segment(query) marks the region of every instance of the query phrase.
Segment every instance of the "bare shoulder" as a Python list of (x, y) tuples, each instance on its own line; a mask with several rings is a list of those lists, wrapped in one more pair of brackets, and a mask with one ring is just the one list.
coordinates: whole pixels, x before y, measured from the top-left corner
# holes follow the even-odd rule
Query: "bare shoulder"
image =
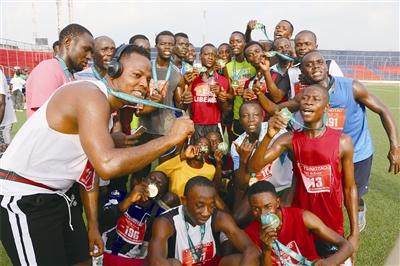
[(343, 155), (343, 152), (348, 152), (353, 151), (353, 146), (352, 139), (349, 135), (342, 133), (340, 137), (340, 150)]

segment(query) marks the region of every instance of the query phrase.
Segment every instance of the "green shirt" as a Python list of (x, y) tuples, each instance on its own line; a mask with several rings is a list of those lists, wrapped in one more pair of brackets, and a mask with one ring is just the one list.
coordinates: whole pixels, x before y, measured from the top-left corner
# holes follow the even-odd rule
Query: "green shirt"
[[(236, 62), (234, 58), (233, 60), (229, 62), (226, 66), (227, 71), (230, 79), (231, 84), (233, 80), (238, 80), (241, 85), (248, 79), (256, 74), (256, 71), (254, 67), (249, 63), (248, 63), (246, 59), (242, 62)], [(236, 120), (240, 119), (239, 118), (239, 109), (243, 102), (243, 100), (242, 96), (235, 96), (234, 98), (233, 109), (233, 118)]]

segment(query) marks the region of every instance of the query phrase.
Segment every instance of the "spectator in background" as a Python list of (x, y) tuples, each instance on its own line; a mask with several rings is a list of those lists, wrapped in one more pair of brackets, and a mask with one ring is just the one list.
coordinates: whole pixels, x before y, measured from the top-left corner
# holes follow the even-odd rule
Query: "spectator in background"
[(46, 102), (50, 95), (62, 85), (68, 82), (75, 80), (73, 73), (83, 70), (88, 64), (88, 62), (92, 55), (94, 43), (93, 37), (89, 30), (78, 24), (70, 24), (63, 29), (60, 33), (60, 52), (52, 59), (45, 60), (38, 64), (32, 71), (27, 81), (26, 87), (27, 113), (29, 117)]
[(16, 122), (16, 116), (14, 111), (11, 97), (10, 92), (8, 88), (7, 81), (5, 75), (0, 68), (0, 158), (3, 153), (11, 141), (11, 134), (12, 124)]
[(14, 66), (15, 73), (14, 77), (11, 79), (10, 83), (12, 94), (12, 99), (14, 103), (14, 109), (19, 112), (22, 112), (24, 108), (24, 96), (23, 91), (25, 87), (26, 83), (26, 82), (22, 77), (22, 72), (20, 67), (16, 66), (15, 68)]
[(185, 61), (189, 64), (193, 66), (193, 64), (197, 57), (195, 47), (192, 43), (189, 43), (188, 52), (187, 57), (186, 55), (186, 59)]
[(53, 50), (53, 56), (55, 57), (59, 55), (60, 48), (60, 44), (59, 40), (58, 40), (54, 42), (52, 46)]
[(129, 44), (132, 44), (141, 47), (145, 48), (150, 54), (151, 52), (151, 46), (148, 38), (144, 35), (140, 34), (137, 34), (133, 36), (129, 39)]

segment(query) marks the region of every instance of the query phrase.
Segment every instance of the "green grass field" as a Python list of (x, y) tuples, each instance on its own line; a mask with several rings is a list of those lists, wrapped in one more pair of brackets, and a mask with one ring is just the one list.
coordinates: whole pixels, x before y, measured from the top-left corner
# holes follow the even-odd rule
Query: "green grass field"
[[(400, 175), (396, 176), (387, 172), (389, 164), (386, 158), (389, 146), (385, 131), (381, 125), (379, 117), (369, 111), (369, 126), (374, 142), (375, 151), (372, 171), (370, 181), (369, 192), (365, 198), (367, 205), (367, 224), (366, 228), (361, 234), (361, 243), (357, 258), (357, 265), (366, 266), (376, 266), (383, 265), (386, 258), (392, 249), (396, 240), (399, 236), (400, 228)], [(395, 118), (398, 126), (400, 123), (400, 85), (367, 85), (371, 92), (379, 97), (389, 107)], [(5, 266), (11, 264), (2, 246), (0, 246), (0, 265)], [(18, 124), (14, 126), (13, 132), (17, 131), (24, 121), (24, 114), (18, 113)]]

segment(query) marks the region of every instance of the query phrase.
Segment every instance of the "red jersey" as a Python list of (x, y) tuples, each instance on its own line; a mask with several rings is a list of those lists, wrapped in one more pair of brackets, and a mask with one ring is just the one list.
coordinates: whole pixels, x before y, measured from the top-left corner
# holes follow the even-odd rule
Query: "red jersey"
[[(285, 245), (297, 253), (311, 261), (319, 259), (315, 247), (312, 233), (304, 226), (303, 214), (304, 210), (290, 207), (291, 208), (281, 208), (282, 220), (282, 225), (278, 233), (278, 241)], [(260, 249), (262, 249), (262, 242), (259, 237), (261, 225), (258, 220), (255, 220), (247, 226), (245, 230), (247, 234)], [(273, 265), (280, 266), (286, 265), (281, 262), (278, 256), (272, 250), (272, 259)], [(297, 261), (281, 251), (280, 257), (293, 264), (297, 264)]]
[(342, 207), (343, 203), (342, 178), (342, 174), (339, 169), (340, 158), (339, 149), (341, 132), (332, 128), (326, 127), (326, 131), (319, 137), (315, 138), (310, 138), (305, 135), (303, 131), (293, 133), (292, 143), (294, 152), (294, 172), (297, 178), (296, 190), (293, 201), (292, 206), (308, 210), (316, 215), (329, 227), (335, 231), (340, 235), (344, 235)]
[[(208, 84), (202, 80), (201, 76), (197, 76), (193, 81), (191, 90), (193, 97), (193, 101), (191, 107), (192, 119), (195, 124), (204, 125), (213, 125), (217, 124), (221, 122), (221, 112), (217, 98), (214, 93), (212, 93)], [(229, 83), (227, 79), (218, 73), (214, 72), (214, 78), (221, 87), (221, 89), (227, 92)]]

